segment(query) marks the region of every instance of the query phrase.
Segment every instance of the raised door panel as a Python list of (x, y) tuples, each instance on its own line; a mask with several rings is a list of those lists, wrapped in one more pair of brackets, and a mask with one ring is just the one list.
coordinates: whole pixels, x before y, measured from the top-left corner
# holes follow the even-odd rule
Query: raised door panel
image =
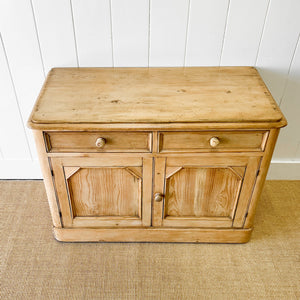
[(68, 188), (70, 196), (71, 204), (74, 217), (111, 216), (138, 217), (140, 216), (141, 190), (141, 175), (132, 171), (128, 168), (100, 167), (102, 168), (79, 168), (79, 170), (67, 179)]
[(179, 171), (167, 178), (166, 183), (166, 193), (165, 216), (176, 217), (184, 216), (185, 217), (212, 217), (216, 216), (232, 218), (235, 205), (238, 194), (242, 181), (242, 177), (233, 172), (231, 168), (192, 168), (189, 167), (180, 169)]
[(164, 196), (164, 201), (154, 204), (156, 219), (153, 220), (154, 226), (187, 227), (232, 227), (236, 216), (240, 219), (236, 223), (237, 227), (242, 227), (245, 214), (255, 180), (260, 157), (249, 158), (247, 157), (234, 159), (234, 158), (219, 157), (214, 163), (212, 158), (204, 157), (194, 158), (185, 158), (157, 158), (162, 161), (155, 166), (156, 176), (159, 176), (158, 173), (163, 174), (163, 184), (160, 179), (155, 179), (155, 192), (161, 192)]
[(143, 181), (143, 177), (152, 172), (152, 160), (139, 158), (107, 158), (103, 161), (92, 158), (53, 158), (52, 162), (59, 203), (61, 208), (63, 223), (64, 227), (89, 227), (136, 226), (150, 226), (150, 215), (146, 210), (151, 210), (151, 192), (147, 191), (151, 185), (151, 180), (147, 179)]

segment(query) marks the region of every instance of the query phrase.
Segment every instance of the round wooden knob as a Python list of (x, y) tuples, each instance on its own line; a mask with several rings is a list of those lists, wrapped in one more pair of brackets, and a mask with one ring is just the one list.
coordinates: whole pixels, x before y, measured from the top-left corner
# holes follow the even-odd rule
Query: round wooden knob
[(154, 200), (157, 202), (161, 202), (164, 196), (162, 196), (164, 195), (160, 193), (156, 193), (154, 196)]
[(220, 141), (217, 137), (212, 137), (210, 140), (210, 146), (213, 148), (217, 147), (219, 145)]
[(96, 147), (101, 148), (103, 148), (106, 142), (106, 140), (104, 138), (100, 137), (101, 138), (97, 138), (96, 143), (95, 142)]

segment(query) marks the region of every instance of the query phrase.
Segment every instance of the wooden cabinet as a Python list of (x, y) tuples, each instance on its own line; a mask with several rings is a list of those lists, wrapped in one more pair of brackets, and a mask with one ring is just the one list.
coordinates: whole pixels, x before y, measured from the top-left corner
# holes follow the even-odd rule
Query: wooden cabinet
[(55, 238), (62, 241), (137, 241), (180, 242), (208, 242), (241, 243), (249, 240), (252, 229), (255, 208), (260, 195), (280, 128), (286, 125), (286, 121), (255, 69), (247, 67), (224, 67), (220, 68), (128, 68), (121, 69), (99, 68), (64, 68), (51, 70), (28, 122), (34, 133), (53, 221)]
[(156, 158), (155, 171), (155, 182), (154, 187), (155, 193), (159, 193), (163, 195), (164, 201), (154, 201), (153, 208), (153, 225), (167, 227), (187, 227), (242, 228), (244, 224), (245, 212), (247, 211), (247, 207), (255, 181), (261, 157), (241, 156), (240, 157), (224, 156), (212, 157), (205, 155), (204, 156), (161, 158)]
[(60, 205), (62, 217), (62, 222), (65, 227), (115, 227), (150, 226), (151, 222), (151, 189), (152, 159), (137, 157), (128, 157), (123, 155), (118, 157), (73, 157), (51, 158), (51, 162), (53, 169), (54, 180), (57, 187), (57, 195)]

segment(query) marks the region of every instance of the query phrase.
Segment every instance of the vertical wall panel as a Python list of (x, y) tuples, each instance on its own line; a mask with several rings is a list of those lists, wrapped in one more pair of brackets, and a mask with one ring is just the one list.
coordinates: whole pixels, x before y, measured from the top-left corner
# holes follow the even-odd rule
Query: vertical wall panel
[[(32, 107), (38, 95), (39, 91), (44, 79), (43, 65), (42, 64), (31, 5), (30, 1), (4, 0), (0, 2), (0, 26), (10, 68), (20, 109), (23, 122), (26, 123)], [(31, 152), (34, 158), (37, 156), (32, 135), (29, 129), (26, 128), (26, 131), (30, 145)]]
[(251, 66), (255, 65), (259, 45), (262, 33), (269, 0), (231, 0), (228, 14), (226, 30), (224, 39), (224, 43), (221, 60), (221, 65), (246, 65)]
[(297, 41), (300, 28), (300, 19), (299, 15), (300, 9), (300, 0), (288, 0), (284, 1), (278, 0), (271, 0), (269, 11), (267, 18), (259, 52), (258, 54), (257, 65), (259, 68), (260, 73), (278, 103), (279, 103), (283, 93), (286, 81), (286, 78)]
[(111, 29), (110, 10), (110, 4), (109, 0), (72, 0), (75, 32), (78, 55), (79, 67), (111, 67), (112, 65)]
[(73, 22), (70, 0), (32, 0), (36, 19), (37, 27), (46, 74), (52, 67), (77, 67), (76, 44), (74, 37)]
[(27, 160), (31, 158), (24, 128), (21, 118), (16, 99), (14, 88), (11, 79), (6, 57), (4, 46), (0, 35), (0, 140), (1, 152), (5, 160), (6, 159), (20, 159)]
[[(281, 132), (274, 156), (276, 160), (300, 161), (300, 138), (298, 133), (300, 126), (298, 112), (300, 108), (300, 51), (299, 47), (300, 17), (300, 0), (127, 0), (0, 0), (0, 34), (2, 38), (0, 45), (0, 178), (7, 178), (13, 178), (14, 174), (19, 174), (15, 178), (28, 173), (28, 178), (38, 175), (38, 163), (29, 159), (37, 157), (31, 132), (24, 125), (40, 90), (45, 75), (51, 67), (75, 66), (195, 66), (222, 65), (256, 65), (273, 95), (286, 115), (289, 123)], [(24, 167), (24, 173), (20, 172), (20, 166)]]
[(150, 55), (149, 62), (150, 66), (183, 66), (185, 58), (186, 38), (188, 20), (189, 2), (188, 0), (151, 0), (150, 9)]
[(288, 159), (300, 159), (300, 153), (296, 151), (299, 149), (300, 141), (300, 136), (299, 132), (300, 128), (300, 120), (299, 116), (300, 108), (300, 43), (298, 39), (298, 44), (287, 81), (287, 84), (283, 98), (281, 108), (286, 117), (288, 121), (288, 126), (282, 130), (280, 134), (279, 139), (274, 155), (275, 158)]
[(149, 15), (149, 0), (111, 0), (112, 27), (113, 41), (113, 53), (114, 65), (115, 67), (138, 66), (148, 66), (148, 47)]
[(186, 66), (219, 66), (223, 40), (224, 30), (227, 14), (229, 0), (191, 0), (190, 13), (189, 17), (188, 32), (186, 54)]

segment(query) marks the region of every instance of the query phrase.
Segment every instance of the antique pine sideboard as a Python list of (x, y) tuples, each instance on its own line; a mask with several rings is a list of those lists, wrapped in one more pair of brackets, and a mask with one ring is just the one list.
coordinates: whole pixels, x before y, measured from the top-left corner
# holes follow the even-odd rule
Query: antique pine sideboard
[(55, 239), (62, 241), (135, 241), (244, 243), (248, 241), (251, 234), (256, 204), (260, 196), (279, 130), (288, 123), (254, 67), (192, 67), (188, 68), (55, 68), (50, 71), (27, 124), (34, 134), (53, 222)]

